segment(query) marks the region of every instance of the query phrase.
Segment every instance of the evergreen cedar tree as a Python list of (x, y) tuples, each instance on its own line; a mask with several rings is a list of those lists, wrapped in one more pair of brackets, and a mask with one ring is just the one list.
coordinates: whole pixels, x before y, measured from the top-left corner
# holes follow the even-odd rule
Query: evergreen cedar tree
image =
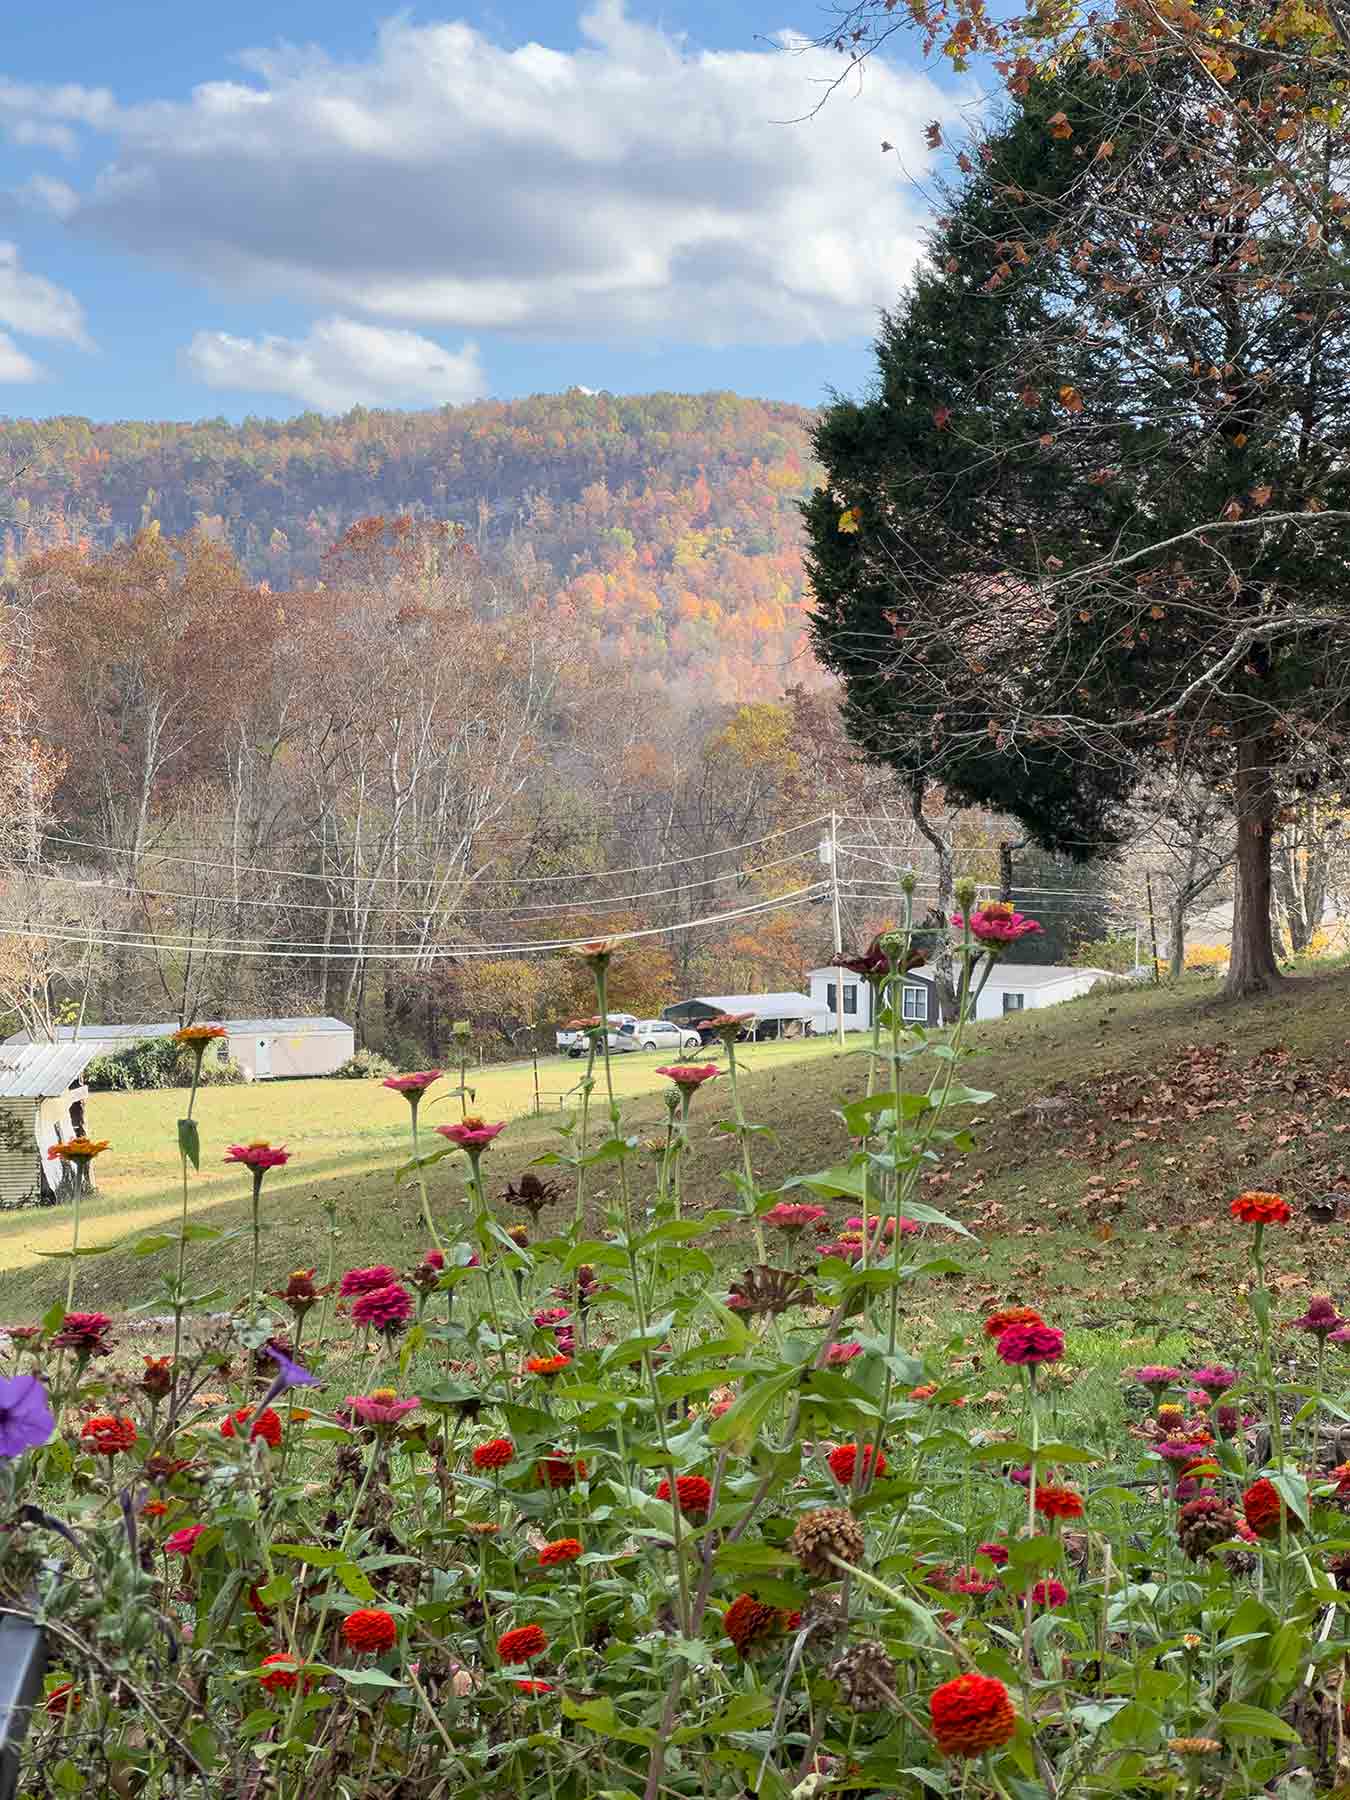
[[(1218, 105), (1211, 76), (1181, 58), (1115, 81), (1086, 59), (1032, 83), (1005, 124), (971, 160), (930, 245), (931, 260), (880, 330), (875, 394), (829, 407), (815, 436), (826, 479), (806, 506), (817, 653), (844, 681), (849, 733), (875, 760), (943, 782), (955, 802), (981, 802), (1013, 814), (1042, 846), (1088, 860), (1118, 842), (1122, 805), (1153, 773), (1182, 765), (1231, 807), (1237, 830), (1235, 933), (1228, 991), (1233, 996), (1278, 984), (1270, 921), (1270, 843), (1290, 794), (1342, 785), (1342, 737), (1350, 723), (1350, 594), (1346, 582), (1349, 410), (1343, 134), (1316, 125), (1317, 93), (1291, 93), (1277, 62), (1237, 51)], [(1325, 199), (1316, 230), (1254, 146), (1272, 138)], [(1260, 115), (1265, 139), (1233, 129), (1244, 102)]]

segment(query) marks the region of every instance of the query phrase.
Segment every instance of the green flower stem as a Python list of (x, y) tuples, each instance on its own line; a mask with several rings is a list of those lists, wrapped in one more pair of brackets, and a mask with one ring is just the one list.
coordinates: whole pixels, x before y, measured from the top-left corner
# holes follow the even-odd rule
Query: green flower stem
[(251, 1206), (252, 1220), (252, 1248), (249, 1296), (249, 1327), (256, 1325), (259, 1295), (260, 1231), (260, 1194), (265, 1171), (260, 1168), (253, 1170)]
[(762, 1225), (755, 1211), (757, 1192), (748, 1126), (741, 1102), (735, 1044), (734, 1039), (729, 1033), (725, 1040), (736, 1130), (742, 1154), (742, 1167), (747, 1190), (746, 1201), (755, 1239), (757, 1259), (762, 1265), (767, 1262), (766, 1245)]
[(420, 1162), (419, 1111), (421, 1092), (408, 1094), (411, 1114), (411, 1132), (414, 1164), (420, 1193), (423, 1220), (435, 1248), (444, 1255), (444, 1246), (437, 1232), (430, 1206), (425, 1174)]
[[(180, 1146), (182, 1185), (182, 1199), (175, 1288), (173, 1300), (174, 1332), (172, 1357), (175, 1376), (182, 1346), (182, 1328), (184, 1308), (183, 1290), (184, 1286), (189, 1198), (188, 1181), (188, 1159), (186, 1150)], [(186, 1116), (188, 1122), (193, 1119), (205, 1045), (195, 1047), (194, 1073)], [(170, 1423), (176, 1418), (177, 1403), (177, 1381), (170, 1405)]]

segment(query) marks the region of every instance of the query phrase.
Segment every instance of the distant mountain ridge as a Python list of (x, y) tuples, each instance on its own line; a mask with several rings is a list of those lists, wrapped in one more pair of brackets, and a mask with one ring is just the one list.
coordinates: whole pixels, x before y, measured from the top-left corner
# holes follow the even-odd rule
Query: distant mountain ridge
[(565, 394), (412, 413), (358, 408), (338, 419), (311, 413), (286, 421), (94, 422), (74, 417), (0, 422), (9, 489), (3, 549), (11, 572), (32, 552), (72, 541), (97, 552), (156, 520), (169, 535), (201, 529), (229, 543), (253, 576), (279, 590), (317, 580), (324, 551), (359, 517), (400, 514), (456, 520), (525, 605), (546, 599), (591, 624), (598, 649), (652, 684), (693, 676), (716, 698), (743, 699), (777, 692), (808, 659), (800, 632), (804, 590), (797, 503), (814, 484), (808, 409), (726, 393), (619, 396), (573, 389)]

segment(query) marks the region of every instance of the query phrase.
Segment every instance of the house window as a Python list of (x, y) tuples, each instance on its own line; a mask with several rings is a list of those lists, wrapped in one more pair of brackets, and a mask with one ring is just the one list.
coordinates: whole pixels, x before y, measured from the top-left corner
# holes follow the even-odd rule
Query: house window
[(858, 1011), (858, 989), (856, 984), (845, 984), (844, 989), (844, 1014), (856, 1015)]
[(217, 1060), (222, 1064), (228, 1063), (230, 1059), (229, 1044), (228, 1039), (220, 1039), (217, 1045)]
[(837, 985), (833, 982), (826, 983), (826, 1006), (833, 1013), (836, 1009), (837, 999)]
[(1006, 1014), (1023, 1010), (1025, 998), (1024, 993), (1006, 992), (1002, 995), (1002, 1012)]
[(902, 991), (902, 1018), (907, 1021), (926, 1021), (928, 1016), (927, 1005), (927, 990), (917, 986), (905, 985)]

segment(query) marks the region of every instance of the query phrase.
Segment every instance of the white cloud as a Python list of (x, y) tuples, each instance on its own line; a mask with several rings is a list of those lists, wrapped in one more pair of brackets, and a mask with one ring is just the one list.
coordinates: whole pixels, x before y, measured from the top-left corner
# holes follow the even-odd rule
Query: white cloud
[(7, 334), (0, 332), (0, 383), (32, 382), (41, 378), (45, 371), (22, 351)]
[(34, 174), (12, 191), (15, 198), (35, 210), (48, 213), (59, 219), (68, 219), (79, 206), (79, 198), (74, 188), (64, 181), (41, 174)]
[(28, 273), (21, 266), (17, 246), (11, 242), (0, 241), (0, 324), (21, 333), (70, 342), (85, 348), (90, 348), (80, 303), (71, 293), (42, 277)]
[(338, 412), (356, 405), (421, 405), (466, 402), (487, 392), (476, 346), (468, 343), (456, 354), (411, 331), (382, 328), (336, 317), (317, 322), (302, 341), (273, 335), (250, 340), (220, 332), (198, 331), (185, 353), (194, 375), (213, 388), (283, 393), (318, 411)]
[(338, 63), (314, 52), (250, 53), (246, 80), (209, 82), (184, 99), (118, 109), (101, 90), (0, 88), (0, 110), (114, 133), (117, 153), (70, 215), (71, 227), (202, 276), (218, 286), (416, 325), (550, 337), (640, 337), (721, 344), (836, 339), (873, 329), (877, 307), (893, 301), (916, 256), (920, 209), (879, 146), (889, 138), (914, 170), (928, 166), (921, 125), (951, 108), (926, 77), (874, 60), (864, 81), (804, 119), (842, 63), (784, 34), (778, 45), (708, 52), (627, 17), (622, 0), (601, 0), (582, 18), (583, 45), (565, 53), (533, 43), (507, 50), (468, 24), (385, 23), (367, 60)]

